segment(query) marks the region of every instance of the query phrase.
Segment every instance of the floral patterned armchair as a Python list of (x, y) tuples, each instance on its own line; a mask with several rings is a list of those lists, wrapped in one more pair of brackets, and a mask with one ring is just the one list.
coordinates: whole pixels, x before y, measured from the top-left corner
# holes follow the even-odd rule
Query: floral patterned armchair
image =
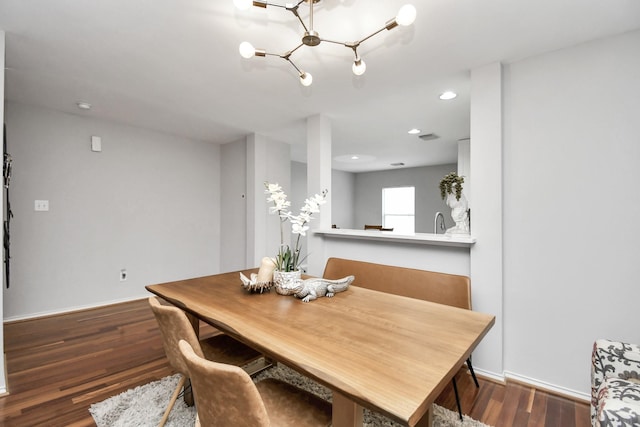
[(592, 355), (591, 380), (591, 413), (592, 423), (594, 427), (640, 426), (640, 346), (631, 344), (601, 339), (594, 343)]

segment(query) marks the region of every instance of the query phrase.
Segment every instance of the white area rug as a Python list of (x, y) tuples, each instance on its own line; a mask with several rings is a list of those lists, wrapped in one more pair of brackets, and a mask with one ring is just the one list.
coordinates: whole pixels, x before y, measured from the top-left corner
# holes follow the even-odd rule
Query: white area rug
[[(177, 374), (127, 391), (98, 403), (91, 405), (89, 410), (96, 423), (97, 427), (156, 427), (161, 418), (179, 379)], [(272, 377), (281, 379), (306, 389), (330, 401), (331, 397), (331, 391), (299, 374), (283, 365), (278, 365), (259, 374), (254, 380)], [(460, 422), (458, 414), (434, 404), (433, 409), (434, 427), (489, 427), (466, 416), (464, 422)], [(193, 427), (196, 411), (194, 407), (187, 407), (180, 397), (169, 415), (166, 427)], [(396, 423), (381, 415), (365, 409), (364, 414), (364, 427), (401, 427)]]

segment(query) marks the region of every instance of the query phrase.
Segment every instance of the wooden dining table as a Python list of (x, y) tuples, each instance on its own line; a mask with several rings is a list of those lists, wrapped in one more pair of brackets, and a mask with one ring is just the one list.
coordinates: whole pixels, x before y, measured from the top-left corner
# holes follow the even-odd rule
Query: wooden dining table
[[(376, 411), (403, 425), (414, 426), (431, 426), (431, 405), (494, 324), (495, 316), (352, 286), (331, 298), (324, 297), (308, 303), (294, 297), (279, 295), (273, 290), (262, 293), (249, 293), (242, 286), (239, 271), (146, 286), (147, 290), (188, 313), (258, 350), (267, 356), (330, 388), (333, 393), (333, 427), (362, 426), (363, 407)], [(258, 270), (244, 270), (246, 277)]]

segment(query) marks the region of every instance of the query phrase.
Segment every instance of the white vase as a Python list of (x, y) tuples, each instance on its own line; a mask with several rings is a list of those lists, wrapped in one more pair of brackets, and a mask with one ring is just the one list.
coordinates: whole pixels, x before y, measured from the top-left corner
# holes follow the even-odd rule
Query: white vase
[(300, 289), (301, 279), (301, 271), (299, 270), (289, 272), (285, 272), (277, 270), (274, 270), (273, 275), (273, 279), (275, 287), (277, 293), (283, 295), (291, 295), (295, 293)]
[(468, 203), (464, 193), (461, 193), (461, 197), (458, 201), (456, 198), (455, 192), (447, 194), (446, 203), (451, 209), (451, 216), (456, 226), (447, 229), (445, 234), (452, 235), (452, 234), (461, 235), (469, 235), (470, 233), (468, 210)]

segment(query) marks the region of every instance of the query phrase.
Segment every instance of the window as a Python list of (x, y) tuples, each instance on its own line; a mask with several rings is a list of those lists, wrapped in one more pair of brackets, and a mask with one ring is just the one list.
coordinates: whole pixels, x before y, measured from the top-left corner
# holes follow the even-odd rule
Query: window
[(394, 232), (407, 233), (414, 233), (415, 229), (415, 187), (409, 187), (382, 188), (382, 204), (383, 224), (384, 228), (393, 228)]

